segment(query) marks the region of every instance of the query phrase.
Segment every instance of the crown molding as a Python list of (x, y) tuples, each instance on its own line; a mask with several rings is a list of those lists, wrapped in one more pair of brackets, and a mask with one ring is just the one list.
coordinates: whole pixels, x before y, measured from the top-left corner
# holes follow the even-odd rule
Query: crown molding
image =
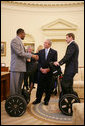
[(51, 1), (53, 2), (49, 3), (50, 1), (45, 2), (47, 1), (43, 2), (45, 1), (41, 2), (43, 1), (1, 1), (1, 3), (9, 4), (17, 6), (22, 6), (35, 7), (58, 7), (62, 6), (60, 7), (65, 6), (77, 6), (84, 5), (84, 1), (67, 1), (63, 2), (65, 1), (59, 1), (61, 2), (58, 1), (54, 2), (56, 1)]
[[(40, 28), (44, 31), (47, 31), (52, 30), (50, 31), (55, 30), (76, 30), (77, 29), (77, 25), (71, 23), (63, 19), (60, 19), (60, 18), (56, 20), (45, 25)], [(58, 28), (58, 24), (62, 25), (62, 27), (59, 26)], [(56, 27), (56, 25), (57, 25), (57, 26)]]
[(44, 35), (49, 36), (59, 36), (56, 38), (58, 38), (61, 39), (59, 38), (65, 39), (65, 34), (69, 32), (73, 32), (73, 33), (77, 31), (78, 27), (78, 26), (74, 24), (63, 19), (59, 19), (61, 18), (58, 19), (47, 24), (41, 27), (41, 30)]

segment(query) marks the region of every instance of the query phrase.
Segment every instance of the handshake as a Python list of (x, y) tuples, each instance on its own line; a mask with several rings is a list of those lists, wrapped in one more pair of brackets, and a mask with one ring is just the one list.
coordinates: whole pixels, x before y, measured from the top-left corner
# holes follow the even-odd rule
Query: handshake
[(39, 57), (38, 55), (32, 55), (32, 59), (33, 57), (36, 61), (37, 59), (38, 61)]

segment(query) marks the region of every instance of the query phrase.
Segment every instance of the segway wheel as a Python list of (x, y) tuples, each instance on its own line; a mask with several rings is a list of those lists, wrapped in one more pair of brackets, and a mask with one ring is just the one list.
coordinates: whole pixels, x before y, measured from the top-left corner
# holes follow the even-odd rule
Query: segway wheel
[(27, 107), (27, 104), (23, 96), (21, 95), (13, 95), (9, 97), (8, 98), (5, 103), (5, 109), (8, 114), (13, 117), (18, 117), (22, 116), (25, 112)]
[(80, 100), (76, 95), (72, 94), (66, 94), (62, 96), (59, 100), (59, 108), (63, 114), (70, 116), (72, 116), (73, 113), (72, 108), (72, 104), (75, 103), (80, 103)]
[(78, 95), (76, 91), (72, 91), (74, 92), (72, 93), (78, 97)]
[(27, 105), (30, 101), (30, 95), (28, 91), (24, 89), (22, 89), (22, 94), (24, 97), (27, 103)]

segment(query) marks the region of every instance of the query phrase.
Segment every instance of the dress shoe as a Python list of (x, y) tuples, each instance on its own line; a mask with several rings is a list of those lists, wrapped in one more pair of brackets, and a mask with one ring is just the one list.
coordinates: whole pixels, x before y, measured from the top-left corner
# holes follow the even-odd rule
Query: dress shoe
[(46, 101), (44, 101), (44, 105), (48, 105), (48, 102)]
[(57, 95), (57, 90), (56, 89), (52, 91), (53, 96), (54, 95)]
[(55, 96), (56, 94), (57, 96), (57, 90), (56, 90), (53, 92)]
[(33, 105), (38, 104), (41, 102), (36, 100), (31, 104), (35, 104)]
[(37, 87), (32, 87), (35, 89)]

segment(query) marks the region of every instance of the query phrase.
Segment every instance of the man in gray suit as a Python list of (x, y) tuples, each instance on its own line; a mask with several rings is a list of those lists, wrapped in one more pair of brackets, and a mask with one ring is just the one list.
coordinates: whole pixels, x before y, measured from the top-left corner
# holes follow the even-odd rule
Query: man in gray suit
[(10, 73), (10, 95), (14, 95), (16, 93), (21, 94), (21, 88), (24, 77), (24, 72), (26, 72), (26, 59), (31, 58), (31, 57), (37, 60), (38, 58), (38, 56), (36, 55), (34, 55), (30, 53), (26, 53), (25, 50), (24, 46), (23, 46), (22, 42), (23, 38), (24, 40), (25, 34), (24, 30), (20, 28), (20, 29), (17, 30), (17, 34), (16, 38), (14, 38), (11, 42), (11, 58)]

